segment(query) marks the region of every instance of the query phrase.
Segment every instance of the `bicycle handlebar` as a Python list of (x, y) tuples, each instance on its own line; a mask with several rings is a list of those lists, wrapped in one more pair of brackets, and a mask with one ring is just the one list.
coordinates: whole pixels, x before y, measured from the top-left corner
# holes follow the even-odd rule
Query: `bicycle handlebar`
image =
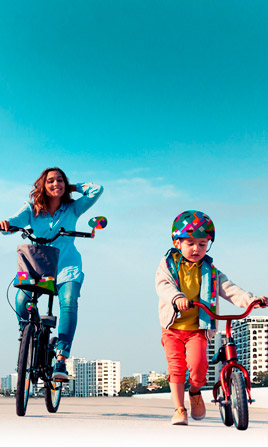
[(244, 313), (239, 315), (219, 315), (213, 312), (204, 304), (199, 302), (191, 301), (189, 303), (189, 308), (193, 308), (197, 306), (201, 308), (205, 311), (213, 318), (215, 318), (219, 320), (225, 320), (242, 319), (248, 316), (251, 312), (255, 306), (260, 305), (260, 307), (266, 307), (265, 301), (261, 299), (257, 299), (250, 303), (248, 307)]
[[(94, 229), (91, 233), (74, 231), (68, 231), (61, 227), (56, 235), (52, 238), (34, 237), (36, 236), (32, 237), (33, 231), (31, 228), (27, 229), (15, 226), (10, 226), (8, 230), (8, 232), (14, 233), (19, 231), (22, 232), (22, 236), (24, 239), (27, 238), (31, 241), (41, 245), (45, 245), (50, 243), (54, 241), (59, 237), (62, 236), (77, 237), (90, 238), (94, 238), (95, 232), (94, 234)], [(0, 231), (4, 232), (4, 229)]]

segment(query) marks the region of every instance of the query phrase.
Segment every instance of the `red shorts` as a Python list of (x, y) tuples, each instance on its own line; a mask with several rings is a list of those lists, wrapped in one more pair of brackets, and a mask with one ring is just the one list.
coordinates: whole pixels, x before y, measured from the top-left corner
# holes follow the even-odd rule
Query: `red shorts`
[(161, 342), (164, 348), (168, 365), (168, 379), (170, 383), (184, 383), (186, 378), (186, 371), (189, 370), (189, 383), (194, 386), (199, 388), (206, 384), (206, 377), (208, 366), (207, 355), (206, 350), (207, 346), (207, 342), (204, 330), (187, 330), (166, 329), (162, 328), (162, 337)]

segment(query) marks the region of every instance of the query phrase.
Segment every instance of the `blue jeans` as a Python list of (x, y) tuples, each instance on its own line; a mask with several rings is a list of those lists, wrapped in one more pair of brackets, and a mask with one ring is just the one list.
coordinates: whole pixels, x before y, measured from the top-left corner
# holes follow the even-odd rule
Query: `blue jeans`
[[(69, 281), (58, 286), (58, 294), (60, 310), (60, 317), (59, 321), (58, 334), (57, 355), (62, 355), (69, 358), (72, 343), (77, 325), (78, 302), (78, 298), (80, 295), (81, 284), (74, 281)], [(15, 300), (16, 310), (19, 315), (19, 322), (21, 318), (28, 321), (29, 315), (25, 307), (26, 302), (29, 300), (30, 292), (25, 292), (22, 290), (18, 290)]]

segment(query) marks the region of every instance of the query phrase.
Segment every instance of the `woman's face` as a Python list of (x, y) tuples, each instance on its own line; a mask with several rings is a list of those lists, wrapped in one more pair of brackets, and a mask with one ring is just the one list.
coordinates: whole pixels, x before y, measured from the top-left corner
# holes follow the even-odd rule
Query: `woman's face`
[(65, 183), (63, 178), (60, 172), (56, 170), (54, 171), (49, 171), (46, 178), (45, 185), (45, 189), (46, 195), (50, 198), (55, 198), (59, 199), (64, 195), (65, 191)]

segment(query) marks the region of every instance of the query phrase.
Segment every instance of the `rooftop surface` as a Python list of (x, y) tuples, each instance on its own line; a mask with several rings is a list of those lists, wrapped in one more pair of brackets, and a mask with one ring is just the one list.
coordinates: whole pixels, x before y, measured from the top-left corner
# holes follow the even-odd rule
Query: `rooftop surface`
[[(217, 406), (211, 403), (207, 403), (207, 414), (205, 420), (198, 422), (189, 418), (189, 426), (171, 426), (170, 421), (173, 411), (173, 407), (171, 399), (163, 396), (162, 398), (148, 398), (122, 397), (62, 398), (59, 410), (55, 415), (47, 412), (43, 398), (29, 399), (27, 414), (23, 418), (15, 415), (15, 398), (0, 398), (0, 439), (5, 445), (18, 443), (20, 447), (28, 445), (32, 442), (37, 442), (38, 447), (48, 446), (50, 442), (60, 447), (67, 447), (76, 445), (83, 446), (94, 445), (94, 447), (111, 446), (163, 446), (169, 444), (175, 446), (184, 441), (190, 446), (195, 444), (199, 447), (210, 445), (212, 441), (218, 446), (227, 446), (229, 441), (233, 446), (237, 442), (244, 442), (246, 446), (251, 441), (258, 439), (267, 441), (268, 429), (268, 410), (264, 408), (257, 408), (257, 402), (250, 407), (250, 419), (249, 428), (245, 431), (239, 431), (233, 426), (228, 428), (222, 424)], [(185, 407), (189, 408), (187, 400)]]

